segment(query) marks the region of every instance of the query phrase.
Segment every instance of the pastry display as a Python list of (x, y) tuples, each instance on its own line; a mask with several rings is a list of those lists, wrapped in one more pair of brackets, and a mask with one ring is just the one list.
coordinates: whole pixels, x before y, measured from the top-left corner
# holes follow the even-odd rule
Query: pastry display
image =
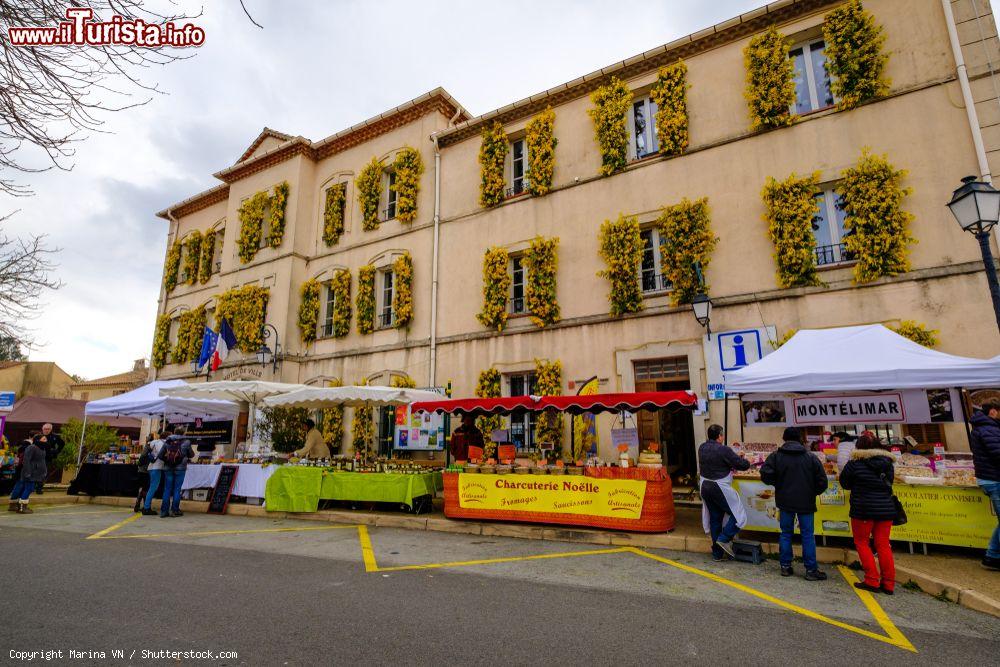
[(648, 468), (658, 468), (662, 467), (662, 457), (658, 452), (644, 451), (639, 454), (638, 466)]

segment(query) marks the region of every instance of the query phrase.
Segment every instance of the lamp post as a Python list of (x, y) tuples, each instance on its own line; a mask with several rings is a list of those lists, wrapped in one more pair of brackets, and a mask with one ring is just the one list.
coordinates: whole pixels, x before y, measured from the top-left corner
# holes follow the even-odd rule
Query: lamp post
[[(282, 357), (282, 351), (277, 330), (273, 325), (266, 323), (260, 328), (261, 345), (257, 352), (258, 360), (262, 367), (267, 367), (270, 363), (273, 373), (277, 373)], [(272, 351), (265, 341), (273, 335), (275, 349)]]
[(968, 176), (962, 179), (963, 185), (954, 191), (952, 199), (947, 205), (962, 229), (973, 234), (979, 242), (998, 329), (1000, 329), (1000, 284), (989, 243), (990, 230), (994, 228), (1000, 219), (1000, 192), (987, 182), (978, 181), (975, 176)]
[(694, 315), (699, 324), (706, 327), (709, 339), (710, 341), (711, 335), (710, 318), (712, 306), (712, 302), (710, 298), (701, 291), (692, 299), (691, 306)]

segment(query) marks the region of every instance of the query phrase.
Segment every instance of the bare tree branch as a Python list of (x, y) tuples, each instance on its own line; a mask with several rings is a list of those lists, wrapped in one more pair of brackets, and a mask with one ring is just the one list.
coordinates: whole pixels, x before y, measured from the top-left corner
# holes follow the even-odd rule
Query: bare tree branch
[(51, 258), (59, 249), (46, 247), (44, 235), (32, 236), (27, 239), (12, 239), (0, 230), (0, 339), (13, 341), (17, 347), (26, 349), (31, 347), (33, 333), (28, 323), (41, 314), (41, 298), (44, 292), (59, 289), (63, 284), (49, 274), (57, 267)]
[(153, 95), (160, 92), (155, 84), (148, 83), (143, 77), (151, 68), (191, 57), (193, 53), (168, 47), (152, 48), (123, 45), (65, 47), (59, 46), (13, 47), (7, 32), (8, 27), (54, 27), (66, 19), (66, 5), (90, 7), (94, 12), (94, 21), (107, 20), (116, 15), (128, 21), (141, 20), (151, 24), (189, 21), (196, 16), (162, 14), (143, 7), (143, 0), (90, 0), (85, 3), (62, 0), (0, 0), (0, 169), (0, 192), (12, 196), (27, 196), (33, 193), (17, 176), (54, 169), (70, 169), (74, 143), (83, 139), (90, 133), (103, 131), (105, 114), (147, 104)]
[(243, 10), (247, 17), (253, 24), (259, 28), (263, 29), (263, 26), (256, 22), (247, 9), (244, 3), (244, 0), (240, 0), (240, 3)]

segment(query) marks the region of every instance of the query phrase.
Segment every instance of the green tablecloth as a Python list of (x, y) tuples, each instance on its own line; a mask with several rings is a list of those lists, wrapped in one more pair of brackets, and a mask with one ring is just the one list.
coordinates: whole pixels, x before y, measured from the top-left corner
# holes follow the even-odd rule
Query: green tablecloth
[(281, 466), (268, 480), (265, 499), (267, 511), (306, 512), (317, 511), (319, 499), (371, 502), (399, 503), (412, 507), (414, 498), (430, 495), (443, 488), (443, 478), (441, 472), (430, 472), (422, 474), (362, 473), (327, 470), (319, 468), (295, 466)]
[(323, 469), (303, 466), (279, 466), (267, 481), (265, 493), (265, 506), (268, 511), (309, 512), (315, 512), (318, 507), (320, 489), (322, 481)]

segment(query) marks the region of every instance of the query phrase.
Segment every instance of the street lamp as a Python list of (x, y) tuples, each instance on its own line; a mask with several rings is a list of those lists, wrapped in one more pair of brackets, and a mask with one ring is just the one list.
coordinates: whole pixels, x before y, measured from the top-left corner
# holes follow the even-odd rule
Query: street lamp
[[(270, 364), (272, 368), (272, 372), (276, 373), (279, 367), (282, 356), (282, 350), (276, 328), (270, 324), (263, 324), (260, 329), (261, 345), (257, 352), (257, 358), (263, 368)], [(273, 352), (266, 342), (272, 335), (272, 331), (273, 333), (275, 348)]]
[(963, 230), (972, 233), (979, 242), (998, 328), (1000, 328), (1000, 287), (994, 261), (989, 244), (989, 232), (1000, 221), (1000, 192), (987, 182), (977, 181), (976, 176), (968, 176), (962, 179), (963, 185), (954, 191), (952, 199), (947, 205)]
[(691, 307), (694, 315), (699, 324), (706, 327), (709, 339), (710, 340), (711, 335), (710, 320), (711, 310), (713, 305), (711, 299), (701, 291), (693, 299), (691, 303)]

